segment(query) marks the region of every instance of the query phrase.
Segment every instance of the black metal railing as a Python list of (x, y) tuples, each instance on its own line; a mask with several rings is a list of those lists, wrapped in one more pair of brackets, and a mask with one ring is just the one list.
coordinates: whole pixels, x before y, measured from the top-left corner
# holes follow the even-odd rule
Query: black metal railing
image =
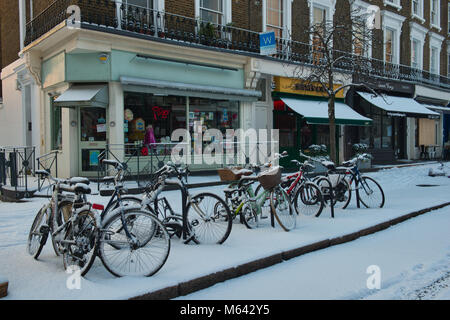
[(36, 190), (30, 182), (30, 176), (34, 174), (35, 162), (35, 147), (21, 146), (7, 146), (5, 147), (0, 147), (0, 184), (2, 193), (11, 198), (20, 199), (24, 197), (31, 197)]
[[(58, 150), (54, 150), (52, 151), (36, 158), (37, 170), (45, 170), (51, 173), (53, 177), (58, 177), (58, 155), (59, 151)], [(38, 191), (41, 191), (44, 184), (46, 180), (42, 180), (39, 175), (38, 178)]]
[[(26, 44), (29, 44), (43, 35), (68, 17), (67, 7), (72, 4), (78, 5), (81, 10), (81, 27), (95, 27), (101, 31), (119, 30), (127, 33), (131, 36), (135, 34), (147, 36), (149, 40), (161, 39), (198, 46), (204, 46), (217, 48), (237, 53), (242, 52), (256, 54), (260, 53), (259, 34), (260, 33), (227, 25), (217, 24), (189, 17), (154, 10), (133, 5), (126, 5), (110, 0), (57, 0), (26, 25)], [(390, 63), (372, 58), (365, 58), (348, 52), (333, 50), (334, 69), (350, 73), (364, 73), (366, 76), (434, 85), (450, 88), (449, 78), (405, 65)], [(315, 45), (286, 39), (277, 38), (277, 53), (270, 57), (283, 62), (295, 63), (320, 67), (327, 63), (325, 56), (325, 51)]]
[(97, 172), (98, 190), (102, 189), (103, 178), (113, 176), (114, 174), (114, 168), (107, 166), (102, 163), (102, 159), (109, 159), (118, 161), (124, 164), (125, 169), (124, 176), (124, 181), (131, 181), (136, 183), (136, 188), (144, 188), (152, 177), (153, 173), (163, 166), (166, 163), (171, 160), (171, 155), (173, 147), (181, 144), (177, 143), (155, 143), (149, 148), (145, 147), (141, 144), (133, 144), (107, 144), (105, 150), (100, 153), (98, 157), (99, 163)]

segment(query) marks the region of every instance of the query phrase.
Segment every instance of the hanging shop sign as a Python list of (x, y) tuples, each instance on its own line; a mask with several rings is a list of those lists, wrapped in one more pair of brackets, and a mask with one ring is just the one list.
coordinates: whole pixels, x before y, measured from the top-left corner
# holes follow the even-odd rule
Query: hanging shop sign
[(392, 81), (387, 81), (384, 79), (380, 80), (382, 79), (354, 76), (354, 83), (363, 83), (367, 85), (371, 88), (378, 91), (382, 91), (388, 93), (400, 93), (412, 96), (414, 95), (415, 87), (414, 85), (408, 83)]

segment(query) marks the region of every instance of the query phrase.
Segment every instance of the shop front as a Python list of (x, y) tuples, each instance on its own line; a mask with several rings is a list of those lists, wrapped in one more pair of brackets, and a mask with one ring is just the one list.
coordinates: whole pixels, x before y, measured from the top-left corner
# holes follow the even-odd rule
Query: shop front
[(350, 128), (346, 133), (346, 142), (347, 146), (357, 143), (363, 143), (368, 145), (373, 158), (372, 163), (377, 164), (392, 163), (401, 159), (409, 159), (410, 155), (408, 153), (411, 145), (420, 143), (420, 136), (424, 139), (430, 139), (430, 136), (424, 133), (420, 134), (417, 130), (417, 125), (415, 126), (416, 130), (415, 137), (408, 133), (411, 129), (411, 122), (427, 124), (427, 128), (439, 115), (439, 114), (425, 107), (409, 97), (392, 95), (383, 93), (375, 95), (371, 92), (366, 92), (354, 90), (348, 94), (352, 96), (351, 101), (354, 109), (364, 115), (373, 119), (373, 125), (365, 128)]
[[(274, 109), (273, 114), (274, 124), (274, 128), (279, 130), (280, 146), (280, 151), (287, 151), (290, 156), (283, 161), (282, 165), (291, 169), (292, 165), (290, 160), (299, 158), (299, 150), (308, 153), (310, 145), (325, 145), (329, 151), (330, 136), (328, 110), (328, 102), (325, 97), (326, 95), (319, 84), (311, 84), (305, 85), (303, 81), (288, 78), (274, 77), (275, 89), (272, 94), (274, 102)], [(336, 133), (337, 160), (341, 151), (340, 144), (340, 139), (342, 126), (367, 126), (372, 123), (372, 119), (360, 115), (344, 103), (343, 94), (339, 93), (335, 102), (335, 115), (337, 128)]]
[(201, 62), (190, 60), (182, 60), (119, 50), (112, 50), (106, 53), (70, 53), (62, 52), (42, 62), (44, 95), (50, 97), (46, 112), (48, 125), (45, 136), (47, 150), (59, 150), (59, 176), (97, 176), (99, 172), (99, 155), (103, 153), (112, 158), (127, 162), (129, 171), (133, 174), (153, 171), (170, 159), (172, 148), (181, 141), (171, 141), (173, 132), (178, 129), (184, 129), (191, 134), (191, 141), (186, 142), (190, 149), (192, 170), (212, 169), (224, 165), (220, 163), (211, 165), (201, 154), (202, 149), (216, 138), (205, 136), (199, 141), (193, 141), (194, 133), (204, 133), (209, 129), (216, 129), (223, 134), (229, 129), (246, 129), (246, 122), (242, 120), (251, 114), (252, 107), (261, 95), (261, 91), (245, 88), (245, 60), (234, 61), (229, 57), (224, 66), (210, 57), (203, 57)]

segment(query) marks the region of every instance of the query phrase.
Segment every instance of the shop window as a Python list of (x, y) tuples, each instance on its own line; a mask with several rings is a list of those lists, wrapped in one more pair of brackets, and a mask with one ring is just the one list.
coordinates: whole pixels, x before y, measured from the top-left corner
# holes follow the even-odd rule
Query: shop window
[(61, 150), (62, 148), (62, 109), (59, 107), (54, 107), (52, 102), (51, 104), (51, 113), (52, 117), (51, 124), (51, 144), (52, 150)]
[(391, 117), (384, 115), (382, 121), (382, 147), (385, 148), (391, 148), (393, 147), (392, 142), (393, 130), (393, 126), (392, 124), (393, 120)]
[[(293, 147), (297, 146), (297, 115), (294, 113), (286, 113), (274, 113), (274, 127), (279, 130), (279, 144), (280, 148), (286, 148)], [(302, 130), (302, 138), (303, 140), (303, 135), (307, 136), (308, 132)]]
[(330, 129), (329, 125), (317, 125), (317, 137), (316, 144), (321, 145), (326, 145), (329, 150), (330, 144)]
[[(209, 129), (219, 129), (225, 137), (227, 129), (239, 129), (239, 103), (236, 101), (220, 100), (216, 100), (204, 98), (189, 98), (189, 130), (193, 139), (193, 133), (200, 129), (194, 125), (201, 125), (201, 129), (203, 133)], [(212, 141), (203, 141), (203, 149), (207, 143), (208, 144), (215, 141), (211, 140)], [(193, 143), (193, 152), (200, 146)]]
[(88, 108), (80, 108), (81, 134), (81, 141), (87, 142), (100, 141), (106, 141), (106, 108), (98, 108), (90, 107)]
[(381, 129), (381, 116), (378, 114), (373, 114), (372, 119), (373, 119), (372, 134), (371, 136), (373, 140), (370, 145), (373, 145), (374, 148), (381, 148), (381, 142), (382, 138)]
[(151, 94), (137, 93), (131, 93), (125, 92), (124, 136), (126, 144), (134, 144), (139, 145), (144, 144), (145, 136), (148, 130), (152, 129), (154, 138), (156, 143), (170, 142), (172, 132), (177, 129), (182, 128), (186, 129), (186, 98), (175, 96), (159, 96)]

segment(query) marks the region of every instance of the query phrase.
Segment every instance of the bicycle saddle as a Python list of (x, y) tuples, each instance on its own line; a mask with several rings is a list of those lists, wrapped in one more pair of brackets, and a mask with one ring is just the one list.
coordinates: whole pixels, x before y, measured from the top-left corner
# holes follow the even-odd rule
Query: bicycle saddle
[(62, 185), (60, 186), (60, 190), (63, 191), (78, 194), (90, 194), (91, 192), (91, 190), (89, 186), (85, 184), (81, 183), (78, 183), (72, 186), (64, 185)]
[(322, 161), (321, 164), (329, 170), (335, 170), (336, 168), (336, 167), (335, 163), (334, 163), (330, 161)]
[(88, 185), (90, 184), (90, 180), (88, 178), (80, 177), (73, 177), (69, 179), (68, 179), (67, 183), (72, 186), (73, 185), (75, 185), (79, 183), (83, 184)]

